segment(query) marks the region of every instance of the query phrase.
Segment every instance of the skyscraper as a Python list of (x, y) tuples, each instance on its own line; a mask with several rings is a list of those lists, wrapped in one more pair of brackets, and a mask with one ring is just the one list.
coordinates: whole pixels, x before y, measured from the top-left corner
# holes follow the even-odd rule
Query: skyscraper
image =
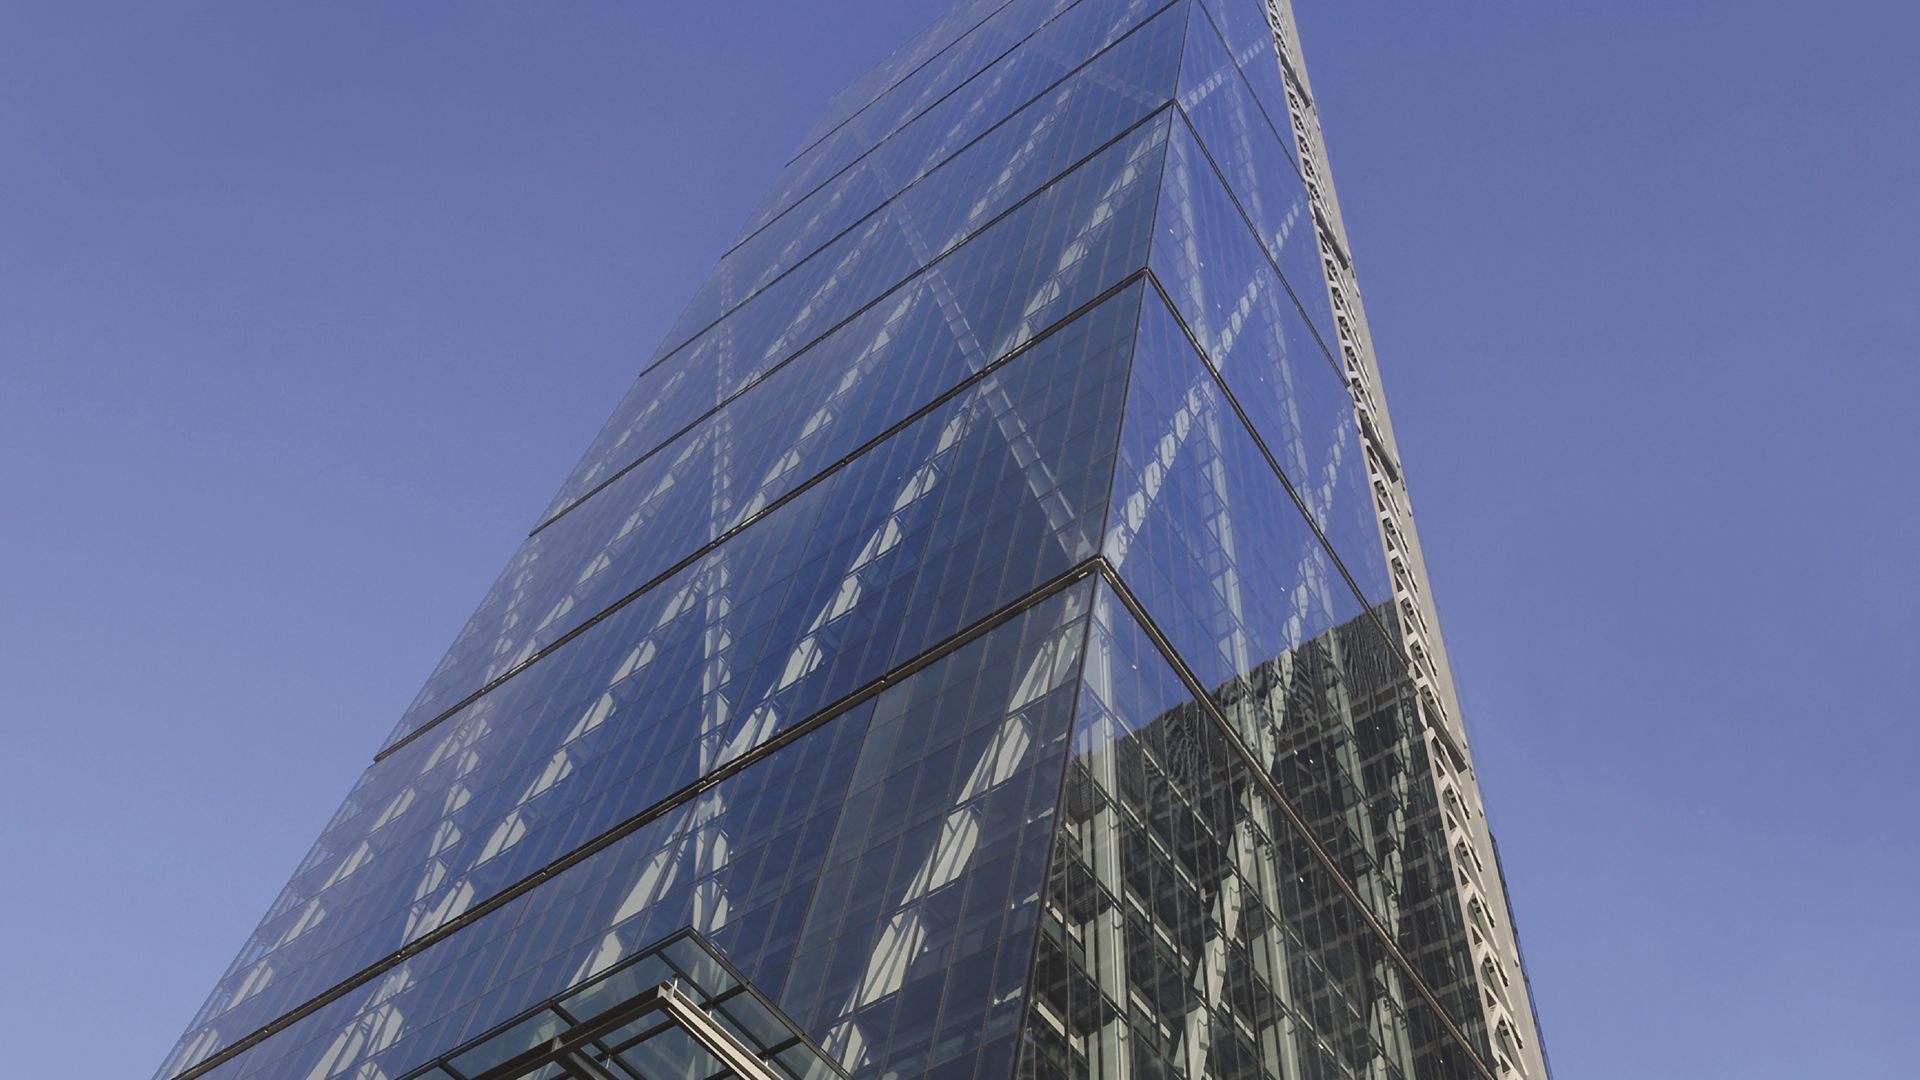
[(656, 352), (193, 1022), (159, 1076), (227, 1080), (814, 1077), (1543, 1077), (1546, 1071), (1494, 851), (1481, 809), (1289, 9), (1278, 0), (968, 0), (837, 98)]

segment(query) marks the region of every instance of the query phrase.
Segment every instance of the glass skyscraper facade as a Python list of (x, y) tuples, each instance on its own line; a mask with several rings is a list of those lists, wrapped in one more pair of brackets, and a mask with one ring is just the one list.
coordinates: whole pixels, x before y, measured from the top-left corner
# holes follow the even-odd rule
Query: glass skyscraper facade
[(968, 0), (837, 98), (674, 326), (161, 1068), (162, 1080), (825, 1078), (1543, 1078), (1544, 1058), (1430, 600), (1290, 10), (1279, 0)]

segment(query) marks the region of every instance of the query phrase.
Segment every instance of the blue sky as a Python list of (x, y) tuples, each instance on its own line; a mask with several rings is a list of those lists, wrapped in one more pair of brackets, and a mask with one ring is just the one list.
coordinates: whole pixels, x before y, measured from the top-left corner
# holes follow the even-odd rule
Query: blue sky
[[(0, 1021), (19, 1075), (63, 1074), (144, 1077), (159, 1060), (650, 350), (832, 92), (942, 10), (945, 0), (835, 0), (831, 4), (175, 3), (14, 0), (0, 9), (0, 689)], [(1559, 1077), (1909, 1077), (1919, 1054), (1914, 808), (1920, 561), (1910, 433), (1920, 385), (1920, 99), (1910, 55), (1920, 13), (1893, 3), (1481, 4), (1296, 0), (1438, 596)]]

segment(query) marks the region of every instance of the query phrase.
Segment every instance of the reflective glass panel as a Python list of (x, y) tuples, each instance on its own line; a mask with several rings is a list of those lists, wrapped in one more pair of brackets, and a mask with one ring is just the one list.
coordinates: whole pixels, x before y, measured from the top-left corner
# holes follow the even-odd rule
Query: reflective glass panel
[(1022, 1075), (1054, 1078), (1124, 1075), (1293, 1078), (1454, 1077), (1470, 1075), (1464, 1046), (1434, 1020), (1427, 1004), (1288, 815), (1111, 592), (1103, 587), (1096, 608), (1030, 995), (1032, 1048)]
[[(857, 1061), (878, 1017), (915, 1025), (930, 1009), (947, 1041), (919, 1050), (951, 1062), (975, 1053), (987, 1034), (1014, 1030), (1038, 900), (1092, 588), (1083, 581), (1031, 606), (741, 771), (622, 832), (594, 853), (379, 973), (209, 1074), (222, 1079), (401, 1074), (628, 957), (681, 927), (693, 926), (824, 1046), (833, 1039), (837, 1058)], [(183, 1042), (171, 1072), (237, 1034), (222, 1018)], [(836, 961), (820, 969), (810, 953), (827, 949)], [(943, 918), (952, 902), (960, 922)]]
[(1294, 154), (1290, 116), (1278, 48), (1274, 39), (1264, 0), (1201, 0), (1219, 31), (1265, 117), (1290, 157)]
[(970, 109), (976, 103), (998, 114), (984, 117), (983, 128), (1076, 67), (1158, 7), (1164, 0), (1098, 0), (1067, 3), (1062, 0), (1017, 0), (934, 62), (924, 66), (792, 161), (749, 222), (749, 229), (756, 229), (925, 112), (957, 99)]
[(369, 770), (208, 1005), (229, 1030), (250, 1030), (393, 950), (432, 934), (564, 853), (800, 722), (884, 672), (1090, 557), (1098, 548), (1140, 289), (1136, 284), (1010, 361), (784, 506)]
[(1180, 320), (1245, 412), (1266, 451), (1273, 456), (1365, 597), (1373, 603), (1390, 595), (1382, 545), (1351, 398), (1250, 232), (1197, 141), (1183, 124), (1174, 125), (1151, 265)]
[(988, 77), (966, 97), (932, 108), (730, 252), (707, 279), (667, 339), (682, 342), (807, 259), (847, 229), (856, 228), (884, 202), (912, 246), (929, 255), (939, 253), (1172, 98), (1184, 30), (1179, 11), (1169, 11), (1152, 18), (1088, 60), (1085, 65), (1003, 119), (996, 117), (1031, 85)]
[(556, 500), (554, 513), (572, 505), (633, 461), (797, 353), (829, 340), (822, 335), (873, 297), (870, 288), (894, 286), (834, 336), (859, 323), (847, 347), (866, 347), (860, 336), (885, 330), (874, 309), (896, 307), (896, 293), (915, 286), (928, 288), (952, 334), (974, 353), (997, 358), (1144, 263), (1166, 134), (1166, 116), (1160, 114), (975, 234), (972, 238), (902, 285), (873, 276), (881, 261), (895, 268), (909, 247), (887, 248), (879, 261), (868, 262), (853, 251), (828, 259), (833, 266), (845, 261), (854, 276), (845, 280), (826, 273), (827, 287), (810, 295), (800, 287), (806, 280), (790, 276), (741, 307), (685, 349), (640, 376)]
[[(1195, 4), (1191, 13), (1179, 99), (1214, 169), (1224, 177), (1231, 204), (1259, 240), (1289, 290), (1308, 317), (1327, 353), (1333, 353), (1337, 340), (1314, 223), (1305, 185), (1226, 51), (1205, 8)], [(1195, 196), (1202, 199), (1218, 198), (1207, 193)]]
[[(403, 736), (556, 640), (706, 541), (734, 526), (959, 377), (1023, 342), (1143, 261), (1163, 121), (1157, 119), (849, 324), (720, 413), (711, 417), (527, 541), (394, 733)], [(635, 441), (701, 406), (682, 391), (713, 371), (691, 363), (669, 377), (636, 421)]]

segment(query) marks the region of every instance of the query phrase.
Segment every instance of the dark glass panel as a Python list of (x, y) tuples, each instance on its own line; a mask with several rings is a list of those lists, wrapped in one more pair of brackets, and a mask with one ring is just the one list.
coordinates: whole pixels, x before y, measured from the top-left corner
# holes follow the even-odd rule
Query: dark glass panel
[[(1395, 920), (1390, 927), (1401, 949), (1460, 1029), (1481, 1046), (1487, 1038), (1479, 998), (1482, 988), (1471, 957), (1466, 920), (1454, 882), (1460, 870), (1447, 841), (1445, 815), (1463, 812), (1454, 797), (1451, 810), (1444, 805), (1413, 685), (1404, 659), (1385, 642), (1400, 638), (1400, 620), (1391, 601), (1376, 606), (1372, 613), (1386, 634), (1360, 633), (1357, 623), (1342, 628), (1338, 643), (1351, 676), (1346, 684), (1354, 718), (1351, 753), (1357, 758), (1368, 826), (1375, 836), (1391, 840), (1392, 856), (1379, 861), (1392, 871)], [(1317, 799), (1295, 801), (1323, 818), (1342, 808)]]

